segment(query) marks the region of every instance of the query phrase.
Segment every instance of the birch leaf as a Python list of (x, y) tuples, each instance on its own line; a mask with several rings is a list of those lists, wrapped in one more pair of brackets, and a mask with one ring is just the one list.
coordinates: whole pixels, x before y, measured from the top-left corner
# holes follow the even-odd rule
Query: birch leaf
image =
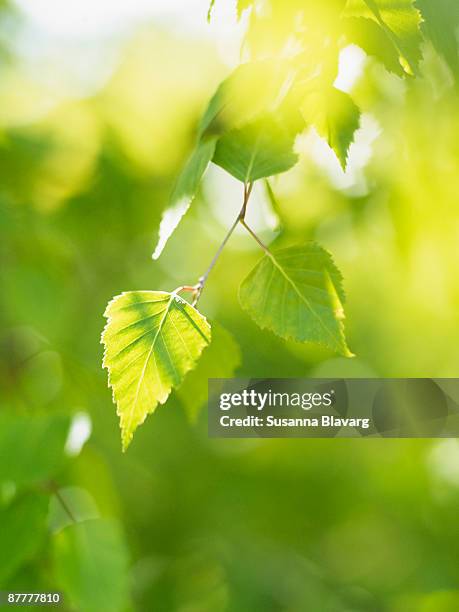
[(421, 15), (412, 0), (348, 0), (344, 13), (344, 17), (360, 17), (372, 19), (380, 26), (399, 56), (402, 67), (409, 74), (417, 74), (422, 56), (421, 48), (422, 38), (420, 26), (422, 21)]
[(305, 245), (286, 248), (265, 255), (241, 284), (239, 295), (241, 304), (261, 328), (267, 328), (287, 340), (318, 343), (344, 356), (353, 356), (346, 345), (343, 322), (344, 317), (343, 304), (345, 298), (342, 286), (342, 278), (329, 253), (317, 244), (310, 243)]
[(216, 140), (214, 137), (200, 142), (191, 155), (178, 178), (170, 199), (169, 205), (163, 213), (160, 224), (157, 243), (153, 255), (153, 259), (158, 259), (162, 252), (168, 240), (189, 208), (197, 193), (203, 176), (211, 160), (215, 150)]
[(267, 116), (241, 128), (230, 131), (220, 138), (217, 144), (214, 157), (212, 161), (224, 169), (239, 180), (246, 183), (287, 171), (297, 163), (299, 157), (293, 150), (295, 135), (278, 122), (271, 116)]
[(321, 89), (313, 89), (305, 95), (301, 105), (301, 111), (306, 122), (314, 125), (319, 135), (325, 138), (337, 157), (343, 170), (346, 170), (349, 149), (360, 123), (360, 113), (359, 109), (348, 94), (332, 87)]
[(105, 346), (103, 365), (109, 371), (109, 384), (112, 388), (120, 423), (123, 451), (127, 448), (137, 427), (143, 423), (147, 415), (153, 412), (158, 405), (166, 402), (172, 389), (180, 384), (188, 371), (195, 367), (202, 351), (210, 342), (210, 326), (204, 316), (175, 293), (152, 291), (124, 292), (108, 303), (105, 316), (108, 320), (102, 335), (102, 341)]
[(233, 336), (223, 326), (216, 322), (212, 322), (212, 341), (210, 345), (204, 352), (196, 368), (187, 375), (183, 383), (177, 391), (178, 395), (186, 410), (187, 414), (192, 422), (197, 420), (200, 409), (206, 402), (208, 398), (208, 382), (210, 378), (219, 379), (233, 377), (236, 369), (241, 365), (241, 352), (239, 346)]

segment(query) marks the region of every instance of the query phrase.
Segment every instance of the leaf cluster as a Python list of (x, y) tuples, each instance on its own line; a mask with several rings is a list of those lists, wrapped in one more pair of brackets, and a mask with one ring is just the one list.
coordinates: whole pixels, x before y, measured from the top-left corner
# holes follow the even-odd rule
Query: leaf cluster
[[(398, 77), (410, 79), (420, 76), (423, 44), (429, 40), (457, 77), (457, 42), (453, 34), (458, 21), (457, 10), (451, 10), (451, 24), (446, 23), (451, 6), (447, 0), (440, 1), (438, 13), (427, 0), (331, 0), (319, 3), (308, 0), (246, 0), (237, 2), (237, 16), (249, 15), (244, 50), (251, 59), (239, 66), (221, 83), (210, 100), (198, 126), (195, 146), (173, 189), (169, 205), (163, 214), (153, 258), (157, 259), (197, 194), (205, 172), (211, 163), (218, 165), (244, 185), (243, 209), (221, 247), (225, 245), (236, 224), (241, 222), (264, 250), (265, 255), (242, 283), (239, 293), (240, 303), (256, 323), (285, 339), (319, 344), (340, 355), (352, 357), (344, 335), (344, 295), (341, 275), (326, 249), (311, 241), (272, 253), (245, 223), (245, 214), (253, 183), (290, 170), (299, 161), (295, 146), (297, 135), (311, 127), (329, 144), (344, 172), (347, 168), (350, 148), (360, 124), (362, 111), (349, 93), (336, 87), (340, 51), (349, 44), (356, 45)], [(180, 290), (170, 293), (153, 291), (127, 292), (113, 299), (106, 309), (107, 325), (101, 338), (105, 346), (104, 366), (109, 370), (109, 379), (121, 424), (123, 449), (127, 448), (134, 431), (155, 408), (166, 401), (173, 388), (179, 388), (211, 342), (210, 324), (195, 308), (207, 277), (220, 253), (220, 248), (207, 272), (191, 289), (194, 298), (193, 306), (178, 296)], [(209, 6), (209, 20), (214, 5)]]

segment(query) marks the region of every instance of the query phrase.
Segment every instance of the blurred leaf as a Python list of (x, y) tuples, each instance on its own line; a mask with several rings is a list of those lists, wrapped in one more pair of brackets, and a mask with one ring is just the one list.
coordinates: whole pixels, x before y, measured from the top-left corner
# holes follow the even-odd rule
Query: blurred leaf
[(49, 510), (48, 523), (51, 530), (55, 532), (72, 523), (75, 521), (79, 522), (100, 517), (96, 503), (86, 489), (79, 487), (70, 486), (68, 487), (59, 488), (57, 492), (59, 496), (59, 499), (56, 493), (51, 497)]
[[(171, 196), (169, 205), (163, 213), (160, 225), (158, 241), (153, 254), (154, 259), (159, 258), (167, 242), (195, 197), (206, 168), (214, 155), (216, 144), (216, 136), (227, 132), (253, 120), (261, 114), (276, 109), (281, 105), (288, 93), (289, 75), (285, 61), (254, 61), (240, 65), (221, 83), (212, 97), (200, 122), (198, 132), (198, 143), (181, 173)], [(276, 134), (280, 134), (279, 127)]]
[(243, 12), (254, 4), (254, 0), (237, 0), (237, 17), (239, 21), (241, 17)]
[(255, 267), (241, 284), (239, 295), (240, 303), (261, 328), (267, 328), (285, 339), (301, 342), (314, 342), (325, 346), (347, 357), (352, 356), (346, 344), (343, 324), (344, 314), (342, 305), (345, 297), (342, 287), (342, 277), (335, 265), (330, 254), (317, 244), (310, 243), (304, 246), (287, 248), (267, 254)]
[(227, 612), (241, 609), (229, 602), (229, 591), (226, 573), (224, 564), (212, 550), (207, 539), (194, 539), (188, 544), (185, 550), (180, 552), (169, 569), (171, 576), (171, 581), (174, 586), (174, 605), (170, 607), (175, 611), (192, 612)]
[(360, 111), (349, 95), (333, 87), (311, 89), (305, 96), (301, 106), (301, 110), (305, 121), (314, 125), (320, 135), (325, 138), (335, 153), (343, 169), (346, 169), (348, 151), (360, 122)]
[(274, 220), (275, 218), (276, 229), (279, 233), (279, 236), (283, 230), (283, 212), (278, 200), (271, 185), (271, 184), (267, 177), (264, 181), (265, 192), (267, 200), (269, 203)]
[(46, 521), (49, 499), (47, 495), (36, 493), (29, 493), (14, 500), (7, 508), (0, 510), (0, 581), (3, 582), (25, 562), (30, 560), (37, 552), (46, 534), (47, 527)]
[(23, 364), (20, 380), (18, 382), (19, 390), (24, 398), (24, 404), (31, 408), (35, 407), (46, 406), (58, 393), (62, 387), (62, 363), (61, 356), (55, 351), (45, 351), (38, 351)]
[(208, 23), (210, 23), (213, 9), (215, 2), (215, 0), (211, 0), (209, 5), (207, 15), (207, 19)]
[(128, 594), (128, 556), (124, 540), (117, 523), (99, 519), (72, 524), (56, 534), (54, 542), (54, 552), (55, 570), (59, 586), (76, 609), (88, 612), (99, 612), (106, 609), (115, 612), (126, 609)]
[(193, 307), (174, 293), (146, 291), (124, 292), (110, 301), (104, 314), (108, 321), (101, 337), (105, 347), (103, 366), (109, 370), (109, 384), (113, 390), (113, 397), (116, 402), (120, 423), (123, 451), (127, 448), (137, 427), (144, 422), (146, 416), (154, 411), (158, 403), (164, 404), (173, 388), (180, 384), (187, 372), (194, 367), (203, 349), (210, 341), (210, 326), (205, 318)]
[(4, 411), (0, 413), (0, 481), (14, 481), (17, 485), (30, 484), (46, 480), (53, 476), (61, 467), (65, 458), (64, 451), (70, 424), (70, 419), (67, 415), (57, 414), (51, 414), (36, 416), (20, 416)]
[(343, 20), (347, 40), (359, 46), (367, 55), (375, 58), (383, 64), (387, 70), (399, 76), (403, 76), (405, 73), (399, 61), (399, 55), (392, 42), (378, 23), (371, 19), (360, 17), (351, 17)]
[(415, 0), (421, 12), (423, 18), (422, 29), (426, 36), (432, 43), (439, 53), (443, 56), (450, 68), (456, 80), (459, 81), (459, 54), (457, 32), (459, 24), (459, 3), (454, 0), (424, 0)]
[(413, 0), (348, 0), (344, 14), (346, 16), (371, 18), (378, 23), (394, 46), (398, 53), (405, 71), (411, 74), (417, 74), (419, 62), (422, 57), (421, 47), (422, 39), (420, 27), (421, 23), (421, 15), (414, 5)]
[(81, 453), (72, 461), (70, 474), (71, 482), (76, 482), (88, 492), (94, 500), (101, 516), (106, 517), (116, 517), (119, 513), (119, 491), (114, 482), (110, 464), (104, 454), (94, 445), (84, 445)]
[(231, 334), (217, 322), (212, 323), (212, 340), (208, 348), (204, 350), (196, 368), (188, 373), (182, 385), (178, 388), (177, 393), (185, 407), (191, 420), (195, 420), (200, 409), (207, 399), (209, 378), (227, 378), (233, 376), (236, 369), (241, 363), (241, 355), (239, 347)]
[(290, 76), (287, 61), (270, 59), (245, 63), (238, 66), (219, 86), (209, 102), (208, 106), (200, 122), (199, 131), (200, 138), (221, 134), (256, 120), (259, 116), (276, 110), (282, 103), (289, 91)]
[(268, 116), (256, 122), (230, 132), (221, 137), (217, 144), (213, 161), (242, 182), (247, 183), (286, 171), (296, 164), (298, 157), (293, 151), (294, 139), (294, 134), (288, 131), (272, 116)]
[(171, 196), (169, 206), (163, 213), (160, 225), (158, 241), (153, 254), (153, 258), (156, 259), (160, 256), (168, 240), (178, 225), (182, 217), (187, 211), (197, 192), (204, 173), (214, 153), (215, 147), (215, 138), (210, 138), (200, 142), (197, 146), (186, 164), (179, 177)]

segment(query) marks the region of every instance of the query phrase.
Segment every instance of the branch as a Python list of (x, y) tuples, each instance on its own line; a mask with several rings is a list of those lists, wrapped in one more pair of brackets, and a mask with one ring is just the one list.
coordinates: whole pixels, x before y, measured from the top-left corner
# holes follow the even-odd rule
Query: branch
[(253, 187), (253, 183), (244, 183), (244, 195), (242, 207), (237, 217), (231, 226), (224, 239), (218, 249), (205, 273), (200, 277), (196, 286), (195, 285), (194, 298), (192, 303), (193, 307), (197, 304), (209, 275), (216, 263), (220, 255), (237, 226), (239, 222), (243, 222), (245, 217), (248, 203)]
[(192, 293), (192, 306), (196, 306), (209, 276), (212, 270), (216, 264), (225, 246), (239, 223), (246, 229), (264, 251), (269, 255), (271, 255), (269, 250), (245, 221), (245, 217), (249, 200), (253, 189), (253, 182), (249, 183), (244, 183), (244, 194), (242, 208), (228, 231), (204, 274), (199, 279), (197, 285), (184, 285), (177, 288), (173, 293), (188, 292)]

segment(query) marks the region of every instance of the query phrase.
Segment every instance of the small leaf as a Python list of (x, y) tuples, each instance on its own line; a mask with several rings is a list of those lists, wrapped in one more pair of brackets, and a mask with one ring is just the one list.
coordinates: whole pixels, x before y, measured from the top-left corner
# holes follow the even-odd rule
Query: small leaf
[(272, 116), (267, 116), (262, 119), (238, 129), (229, 132), (220, 138), (212, 161), (226, 170), (236, 178), (245, 183), (254, 181), (261, 178), (271, 176), (288, 170), (298, 162), (298, 157), (293, 150), (295, 135), (289, 131)]
[(60, 413), (29, 416), (19, 415), (2, 410), (0, 414), (0, 481), (12, 481), (18, 486), (35, 484), (50, 478), (61, 468), (65, 460), (65, 446), (70, 424), (70, 417)]
[(29, 493), (16, 499), (7, 507), (0, 510), (0, 579), (4, 585), (6, 580), (24, 563), (31, 560), (36, 554), (46, 536), (47, 528), (46, 520), (47, 516), (49, 497), (41, 493)]
[(348, 151), (360, 122), (360, 111), (349, 95), (333, 87), (324, 87), (326, 88), (311, 89), (305, 96), (301, 105), (301, 111), (306, 122), (314, 125), (320, 135), (325, 138), (335, 153), (343, 169), (346, 170)]
[(208, 348), (204, 350), (196, 368), (188, 373), (183, 383), (177, 390), (177, 394), (184, 405), (191, 420), (196, 420), (199, 410), (207, 399), (209, 378), (227, 378), (233, 376), (236, 369), (241, 363), (241, 355), (239, 347), (234, 338), (226, 329), (219, 324), (214, 322), (212, 326), (212, 340)]
[(400, 61), (405, 71), (410, 74), (417, 74), (419, 63), (422, 57), (421, 47), (422, 39), (420, 27), (421, 23), (421, 16), (419, 11), (415, 8), (413, 0), (348, 0), (343, 16), (352, 17), (363, 17), (373, 19), (381, 27), (399, 55)]
[(116, 522), (107, 520), (95, 519), (69, 525), (55, 535), (54, 546), (54, 556), (55, 570), (59, 587), (64, 591), (64, 595), (72, 605), (72, 609), (88, 612), (97, 612), (108, 609), (112, 612), (120, 612), (127, 609), (128, 591), (128, 556), (123, 536)]
[(355, 44), (361, 48), (367, 55), (373, 57), (382, 63), (387, 70), (399, 76), (403, 76), (405, 73), (399, 60), (399, 53), (385, 32), (375, 20), (369, 18), (359, 17), (350, 17), (343, 20), (343, 25), (348, 42)]
[(166, 402), (172, 388), (179, 385), (188, 371), (194, 367), (203, 349), (210, 341), (210, 326), (205, 318), (192, 306), (174, 293), (147, 291), (125, 292), (110, 301), (104, 314), (109, 319), (101, 337), (105, 347), (103, 366), (109, 370), (109, 384), (112, 388), (120, 423), (123, 451), (127, 448), (136, 429), (157, 406)]
[(204, 173), (214, 153), (216, 141), (213, 137), (200, 142), (193, 152), (178, 179), (171, 196), (169, 206), (163, 213), (160, 225), (158, 241), (153, 254), (154, 259), (159, 258), (168, 240), (178, 225), (182, 217), (187, 211), (197, 192)]
[(303, 342), (313, 342), (321, 344), (344, 356), (353, 356), (346, 345), (343, 322), (344, 316), (343, 305), (345, 297), (342, 287), (342, 278), (329, 253), (317, 244), (311, 243), (302, 246), (290, 247), (266, 255), (253, 269), (241, 285), (239, 293), (240, 302), (260, 327), (269, 329), (283, 338)]

